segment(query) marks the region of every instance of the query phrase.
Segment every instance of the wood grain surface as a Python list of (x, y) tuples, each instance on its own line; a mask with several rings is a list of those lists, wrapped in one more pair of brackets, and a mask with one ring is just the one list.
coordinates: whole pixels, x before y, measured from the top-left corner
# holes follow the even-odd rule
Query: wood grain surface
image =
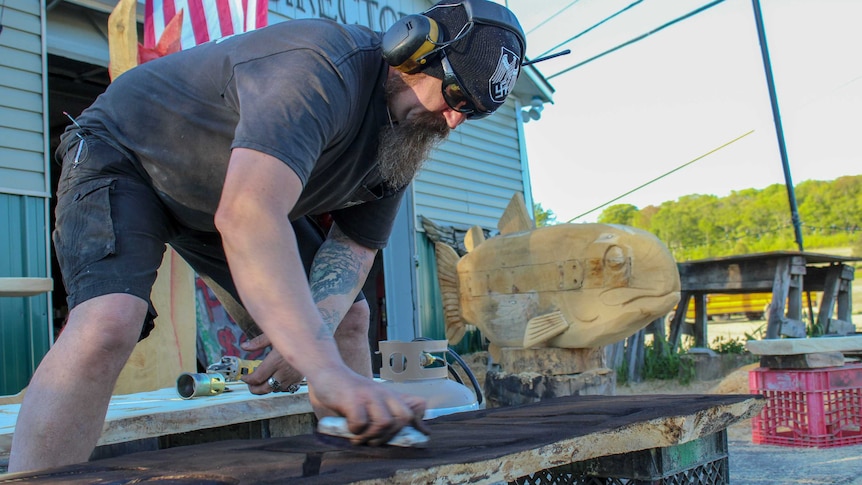
[(482, 410), (446, 416), (429, 421), (431, 439), (428, 447), (421, 449), (339, 447), (328, 444), (313, 435), (257, 440), (235, 440), (142, 453), (34, 473), (0, 476), (0, 483), (123, 483), (167, 480), (171, 483), (254, 484), (268, 483), (325, 484), (361, 483), (366, 484), (400, 483), (477, 484), (508, 481), (559, 465), (602, 456), (680, 444), (719, 432), (731, 424), (759, 412), (764, 402), (759, 397), (748, 395), (649, 395), (645, 396), (577, 396), (553, 399), (530, 405)]

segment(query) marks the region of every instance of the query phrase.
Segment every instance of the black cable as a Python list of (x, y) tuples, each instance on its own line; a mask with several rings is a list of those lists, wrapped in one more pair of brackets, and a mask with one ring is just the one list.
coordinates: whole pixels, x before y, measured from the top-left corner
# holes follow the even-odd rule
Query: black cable
[(475, 376), (469, 367), (464, 361), (452, 348), (448, 348), (449, 354), (457, 361), (469, 378), (477, 396), (477, 402), (480, 406), (483, 401), (483, 395), (481, 389)]
[(528, 31), (527, 31), (525, 35), (528, 35), (536, 30), (548, 22), (553, 19), (558, 15), (574, 5), (581, 0), (573, 0), (573, 1), (558, 11), (551, 15), (546, 19)]
[[(481, 405), (483, 401), (483, 395), (477, 379), (470, 368), (462, 358), (452, 348), (447, 346), (447, 352), (456, 360), (470, 380), (474, 388), (474, 391), (477, 397), (477, 404)], [(417, 337), (412, 340), (415, 341), (429, 341), (433, 339), (425, 337)], [(450, 373), (455, 372), (453, 366), (447, 362), (446, 363)], [(458, 379), (459, 383), (464, 384), (459, 375)]]
[(574, 217), (565, 222), (570, 223), (575, 220), (580, 218), (606, 206), (651, 184), (706, 157), (753, 133), (755, 130), (751, 130), (746, 133), (739, 136), (730, 141), (703, 154), (645, 183), (590, 210)]
[(643, 39), (649, 36), (675, 24), (681, 21), (689, 18), (725, 1), (723, 0), (716, 0), (682, 16), (672, 20), (646, 33), (641, 35), (579, 63), (554, 74), (546, 77), (547, 80), (566, 73), (609, 54)]
[(453, 367), (447, 363), (447, 367), (450, 375), (454, 378), (454, 380), (463, 385), (464, 383), (462, 378), (461, 377)]
[(538, 57), (540, 57), (582, 36), (600, 26), (610, 20), (642, 2), (644, 0), (637, 0), (632, 3), (597, 23), (591, 26), (585, 30), (547, 50)]

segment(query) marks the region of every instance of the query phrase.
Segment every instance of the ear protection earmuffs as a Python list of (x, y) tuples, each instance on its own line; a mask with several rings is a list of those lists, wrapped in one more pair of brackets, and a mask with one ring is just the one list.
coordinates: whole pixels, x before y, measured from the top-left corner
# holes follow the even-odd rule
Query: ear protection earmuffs
[[(414, 73), (421, 70), (430, 54), (445, 47), (456, 39), (440, 39), (440, 31), (436, 21), (425, 15), (413, 14), (403, 17), (384, 33), (382, 41), (382, 54), (388, 64), (405, 73)], [(526, 43), (525, 35), (517, 19), (510, 10), (498, 4), (485, 0), (465, 0), (449, 5), (439, 5), (431, 8), (440, 8), (464, 6), (469, 22), (490, 25), (510, 31), (517, 37), (521, 48), (521, 59), (523, 63)]]
[(382, 48), (383, 56), (387, 63), (399, 70), (406, 73), (413, 73), (419, 70), (428, 59), (424, 58), (435, 49), (439, 40), (439, 29), (436, 21), (424, 15), (414, 14), (403, 17), (390, 28), (384, 35), (382, 41)]

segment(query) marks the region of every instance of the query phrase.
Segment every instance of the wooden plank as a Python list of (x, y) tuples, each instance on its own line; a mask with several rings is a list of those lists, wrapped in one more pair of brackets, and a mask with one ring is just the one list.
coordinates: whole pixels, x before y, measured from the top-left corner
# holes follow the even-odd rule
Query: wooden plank
[(695, 347), (706, 347), (708, 342), (707, 337), (707, 303), (706, 294), (702, 293), (696, 293), (693, 298), (695, 305), (695, 316), (694, 333)]
[(759, 260), (719, 261), (677, 263), (683, 290), (709, 293), (771, 291), (777, 262), (777, 258), (766, 258)]
[(112, 394), (126, 394), (157, 390), (175, 385), (177, 377), (184, 372), (195, 372), (197, 367), (195, 348), (196, 340), (194, 271), (169, 245), (166, 250), (151, 292), (151, 299), (159, 315), (156, 324), (149, 337), (138, 343), (121, 372)]
[(686, 325), (685, 320), (685, 316), (688, 310), (689, 303), (692, 298), (692, 293), (688, 291), (683, 287), (680, 300), (674, 313), (671, 324), (671, 331), (669, 339), (669, 344), (671, 352), (675, 351), (676, 348), (679, 343), (683, 329), (682, 326)]
[(109, 16), (108, 27), (109, 52), (110, 60), (109, 67), (111, 79), (115, 79), (123, 73), (137, 65), (138, 48), (137, 47), (136, 0), (120, 0)]
[(0, 280), (0, 297), (24, 297), (37, 295), (51, 291), (53, 288), (53, 280), (50, 278), (26, 277), (2, 277)]
[[(251, 394), (246, 384), (238, 383), (227, 386), (232, 390), (218, 395), (185, 400), (180, 398), (175, 387), (140, 393), (112, 396), (102, 434), (97, 445), (107, 445), (225, 426), (290, 415), (312, 413), (307, 394), (307, 387), (302, 387), (296, 394), (274, 393), (259, 396)], [(20, 404), (0, 405), (0, 461), (8, 458)]]
[(779, 318), (780, 335), (782, 336), (794, 338), (805, 338), (807, 335), (806, 327), (805, 323), (800, 320), (787, 318)]
[(817, 323), (824, 333), (835, 333), (834, 331), (830, 332), (829, 326), (839, 289), (840, 275), (842, 270), (840, 266), (831, 266), (827, 271), (817, 319)]
[(773, 369), (812, 369), (843, 366), (845, 362), (844, 355), (840, 352), (820, 352), (816, 353), (788, 355), (765, 355), (761, 357), (760, 362), (761, 367)]
[[(806, 291), (823, 291), (828, 273), (830, 273), (832, 266), (810, 266), (805, 277), (805, 287)], [(839, 274), (842, 281), (852, 281), (854, 278), (855, 267), (847, 264), (840, 264), (841, 269)]]
[(225, 441), (135, 454), (49, 470), (0, 477), (0, 483), (55, 483), (72, 478), (80, 483), (145, 481), (171, 478), (171, 483), (282, 483), (301, 484), (464, 483), (485, 484), (511, 481), (555, 466), (605, 456), (677, 445), (712, 435), (739, 421), (758, 413), (766, 401), (755, 395), (649, 395), (645, 396), (577, 396), (553, 399), (530, 405), (489, 409), (450, 415), (428, 421), (431, 439), (426, 449), (369, 448), (365, 447), (341, 448), (325, 444), (312, 435), (273, 439)]
[(848, 337), (832, 337), (789, 339), (778, 339), (748, 340), (745, 345), (748, 351), (756, 355), (785, 355), (804, 354), (824, 352), (857, 352), (862, 350), (862, 336), (852, 336)]
[(781, 322), (784, 317), (786, 301), (788, 297), (790, 285), (790, 272), (789, 267), (790, 263), (789, 259), (782, 259), (777, 262), (773, 277), (773, 285), (772, 290), (773, 296), (769, 308), (767, 320), (767, 330), (766, 335), (767, 339), (777, 339), (781, 334)]

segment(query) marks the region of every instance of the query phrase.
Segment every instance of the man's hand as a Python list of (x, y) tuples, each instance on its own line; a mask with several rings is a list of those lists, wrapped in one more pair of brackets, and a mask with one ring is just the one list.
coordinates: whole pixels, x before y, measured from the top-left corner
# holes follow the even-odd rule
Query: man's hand
[[(292, 367), (276, 350), (272, 349), (255, 371), (240, 378), (249, 385), (249, 390), (254, 394), (266, 394), (274, 391), (268, 383), (270, 376), (279, 382), (283, 391), (291, 385), (300, 383), (304, 376)], [(267, 335), (263, 334), (248, 341), (242, 343), (241, 347), (246, 351), (255, 351), (264, 349), (272, 345)]]
[(353, 444), (365, 444), (373, 446), (380, 446), (385, 444), (405, 426), (410, 425), (428, 435), (428, 429), (422, 420), (427, 406), (423, 398), (399, 393), (385, 385), (350, 371), (318, 374), (317, 379), (309, 383), (309, 392), (312, 405), (316, 410), (321, 409), (331, 411), (324, 414), (333, 414), (346, 417), (350, 431), (358, 436)]
[[(335, 380), (345, 384), (335, 384), (340, 389), (329, 389), (330, 384), (318, 384), (309, 387), (310, 401), (317, 417), (330, 416), (343, 416), (347, 418), (351, 432), (357, 434), (356, 444), (382, 445), (389, 441), (403, 426), (410, 425), (427, 434), (427, 428), (422, 422), (426, 407), (425, 401), (418, 397), (397, 393), (386, 386), (357, 374), (351, 372), (342, 376), (335, 376)], [(254, 372), (242, 377), (253, 394), (265, 394), (273, 392), (267, 381), (273, 376), (281, 385), (282, 389), (302, 381), (303, 376), (285, 361), (277, 351), (273, 348)], [(267, 335), (263, 334), (240, 345), (247, 351), (261, 350), (271, 345)], [(322, 385), (326, 392), (316, 392)], [(352, 386), (357, 386), (355, 391), (346, 390)]]

